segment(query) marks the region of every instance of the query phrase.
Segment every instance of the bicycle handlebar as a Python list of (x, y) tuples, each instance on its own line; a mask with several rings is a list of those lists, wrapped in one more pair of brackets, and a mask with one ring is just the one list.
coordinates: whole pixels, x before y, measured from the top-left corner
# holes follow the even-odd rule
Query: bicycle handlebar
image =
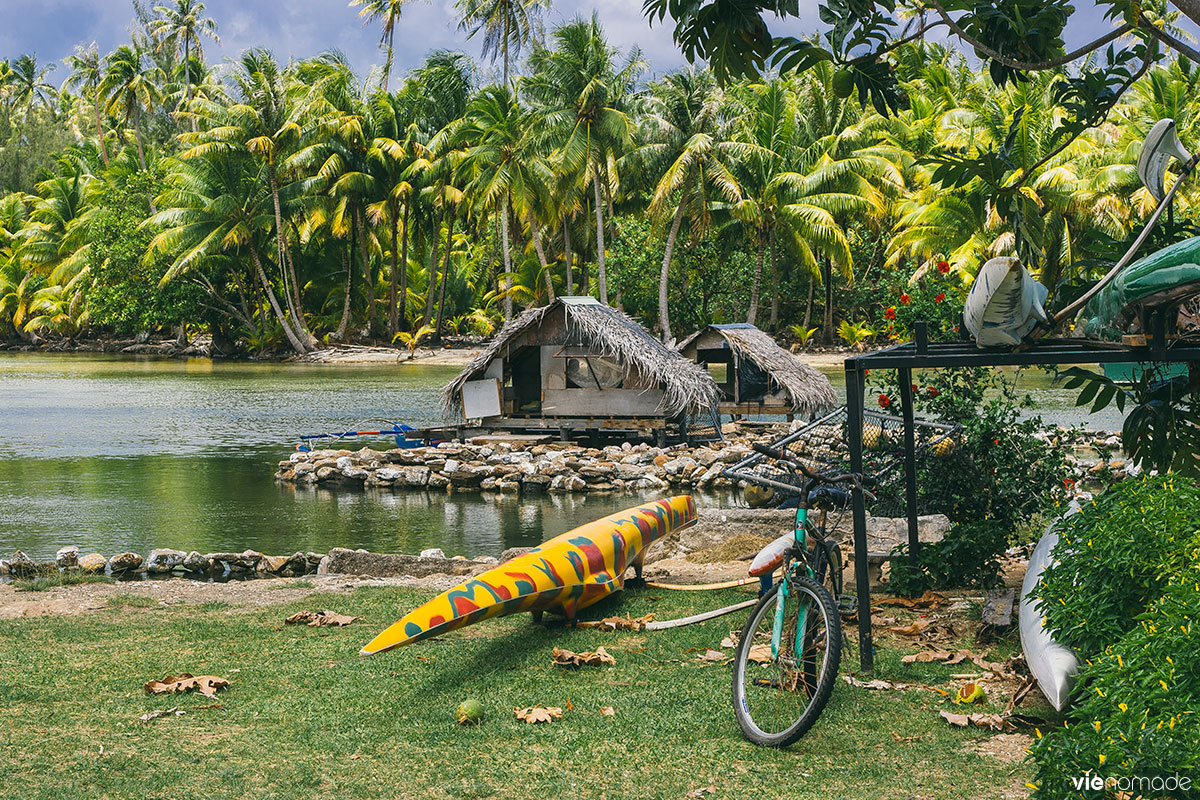
[(791, 457), (785, 452), (761, 443), (756, 443), (751, 446), (757, 452), (778, 461), (783, 462), (795, 468), (809, 479), (825, 483), (849, 483), (860, 490), (864, 488), (863, 476), (856, 473), (848, 473), (829, 475), (822, 475), (814, 472), (800, 462)]

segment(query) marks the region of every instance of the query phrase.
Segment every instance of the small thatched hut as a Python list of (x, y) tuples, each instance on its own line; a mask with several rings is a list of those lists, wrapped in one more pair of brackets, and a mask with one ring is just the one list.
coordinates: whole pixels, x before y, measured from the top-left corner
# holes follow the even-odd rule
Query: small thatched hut
[(683, 355), (706, 369), (721, 390), (720, 413), (735, 415), (760, 414), (781, 414), (808, 417), (837, 404), (837, 397), (829, 380), (821, 373), (778, 345), (768, 334), (750, 324), (709, 325), (683, 341), (678, 348)]
[(535, 431), (625, 431), (662, 437), (668, 426), (706, 413), (714, 418), (720, 392), (705, 370), (657, 340), (629, 316), (590, 297), (563, 297), (546, 306), (529, 309), (505, 325), (492, 340), (442, 392), (443, 412), (478, 428)]

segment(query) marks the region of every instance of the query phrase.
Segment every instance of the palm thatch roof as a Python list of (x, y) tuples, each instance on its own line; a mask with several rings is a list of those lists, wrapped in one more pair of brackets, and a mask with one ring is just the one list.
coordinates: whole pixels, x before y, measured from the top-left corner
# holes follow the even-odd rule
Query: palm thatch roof
[(451, 417), (461, 416), (460, 394), (466, 382), (483, 377), (491, 362), (521, 334), (541, 324), (549, 315), (564, 313), (567, 338), (563, 345), (589, 348), (597, 355), (611, 357), (625, 369), (627, 382), (646, 387), (659, 387), (665, 392), (660, 410), (667, 419), (716, 407), (720, 394), (718, 387), (705, 370), (658, 340), (630, 316), (587, 296), (559, 298), (549, 305), (530, 308), (504, 325), (485, 350), (476, 355), (458, 376), (443, 389), (441, 400), (444, 413)]
[(834, 388), (826, 376), (777, 344), (773, 338), (756, 326), (748, 324), (711, 325), (697, 332), (679, 344), (678, 349), (684, 353), (699, 336), (710, 330), (714, 331), (724, 339), (737, 357), (749, 361), (767, 373), (788, 398), (794, 413), (806, 416), (834, 407), (838, 402)]

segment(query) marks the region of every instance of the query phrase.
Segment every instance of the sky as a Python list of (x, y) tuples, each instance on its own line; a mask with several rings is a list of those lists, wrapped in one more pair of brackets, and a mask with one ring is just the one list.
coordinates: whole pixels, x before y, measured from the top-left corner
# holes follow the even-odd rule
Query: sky
[[(330, 48), (340, 48), (363, 76), (383, 59), (378, 47), (379, 29), (374, 23), (366, 29), (346, 0), (206, 0), (206, 14), (217, 21), (222, 44), (204, 41), (205, 57), (210, 63), (235, 57), (249, 47), (266, 46), (282, 61), (311, 56)], [(0, 0), (0, 58), (11, 58), (34, 51), (42, 62), (60, 62), (79, 43), (96, 41), (102, 54), (126, 41), (133, 14), (129, 0)], [(686, 63), (671, 38), (669, 24), (650, 25), (641, 12), (642, 0), (556, 0), (546, 16), (547, 28), (580, 15), (597, 13), (612, 43), (622, 48), (639, 45), (654, 75), (672, 71)], [(394, 75), (399, 75), (422, 62), (428, 51), (441, 48), (461, 50), (479, 58), (479, 43), (458, 30), (453, 0), (413, 0), (405, 8), (396, 33)], [(1107, 31), (1111, 27), (1089, 3), (1079, 1), (1067, 35), (1069, 45), (1079, 45)], [(801, 17), (771, 26), (775, 34), (800, 35), (817, 28), (817, 0), (801, 0)], [(56, 86), (64, 80), (68, 71), (61, 64), (48, 78)]]

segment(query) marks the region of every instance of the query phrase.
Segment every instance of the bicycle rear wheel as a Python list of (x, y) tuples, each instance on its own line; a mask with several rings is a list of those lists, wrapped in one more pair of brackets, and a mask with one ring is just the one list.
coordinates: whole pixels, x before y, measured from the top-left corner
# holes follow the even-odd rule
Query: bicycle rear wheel
[[(827, 589), (808, 578), (792, 576), (784, 603), (783, 624), (777, 656), (772, 657), (771, 644), (780, 584), (776, 584), (755, 606), (741, 634), (734, 664), (732, 698), (738, 724), (747, 739), (761, 746), (786, 747), (801, 738), (817, 720), (828, 701), (836, 682), (840, 661), (842, 636), (840, 620), (834, 600)], [(803, 629), (799, 631), (801, 611), (805, 611)]]

